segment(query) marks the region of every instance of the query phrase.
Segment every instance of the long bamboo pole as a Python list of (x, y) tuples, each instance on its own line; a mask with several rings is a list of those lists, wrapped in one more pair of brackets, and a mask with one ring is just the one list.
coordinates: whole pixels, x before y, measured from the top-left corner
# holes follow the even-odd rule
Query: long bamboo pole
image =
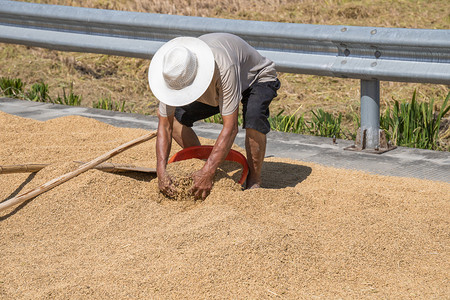
[(49, 165), (47, 164), (22, 164), (20, 165), (12, 165), (0, 166), (0, 174), (23, 173), (28, 173), (37, 172)]
[[(101, 171), (114, 173), (129, 172), (131, 171), (134, 172), (151, 173), (156, 174), (156, 169), (152, 168), (137, 166), (126, 164), (107, 163), (103, 163), (94, 167), (93, 169), (101, 170)], [(19, 165), (4, 165), (0, 166), (0, 174), (23, 173), (28, 173), (37, 172), (49, 165), (50, 164), (21, 164)], [(75, 161), (75, 163), (81, 164), (85, 164), (86, 162)]]
[(116, 155), (132, 147), (156, 137), (157, 134), (156, 131), (152, 131), (152, 132), (126, 143), (96, 158), (91, 161), (84, 164), (75, 170), (65, 174), (29, 191), (28, 191), (1, 203), (0, 204), (0, 211), (33, 198), (61, 184), (98, 165)]
[[(106, 172), (116, 173), (127, 172), (134, 172), (149, 173), (156, 174), (156, 168), (151, 168), (132, 165), (125, 164), (107, 163), (103, 163), (95, 167), (95, 169)], [(86, 162), (75, 161), (75, 163), (83, 164)]]

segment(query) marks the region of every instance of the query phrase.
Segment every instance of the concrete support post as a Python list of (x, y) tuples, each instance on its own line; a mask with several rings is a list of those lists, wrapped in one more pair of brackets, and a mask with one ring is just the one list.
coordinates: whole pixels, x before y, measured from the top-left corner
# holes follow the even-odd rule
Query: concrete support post
[(380, 126), (380, 84), (379, 80), (361, 80), (361, 133), (360, 131), (361, 137), (366, 137), (361, 139), (361, 145), (356, 145), (364, 149), (378, 149), (380, 146), (380, 136), (379, 132)]

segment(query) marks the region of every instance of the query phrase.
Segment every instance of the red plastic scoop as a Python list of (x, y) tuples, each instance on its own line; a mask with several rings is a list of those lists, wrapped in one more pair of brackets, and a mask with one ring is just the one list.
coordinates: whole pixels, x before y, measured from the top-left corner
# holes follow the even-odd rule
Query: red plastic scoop
[[(200, 159), (208, 159), (209, 156), (214, 146), (207, 145), (198, 146), (190, 147), (184, 149), (178, 152), (169, 159), (168, 163), (195, 158)], [(226, 160), (236, 162), (242, 165), (243, 169), (241, 178), (238, 183), (242, 185), (245, 181), (248, 174), (248, 164), (246, 159), (244, 155), (237, 151), (231, 149), (225, 159)]]

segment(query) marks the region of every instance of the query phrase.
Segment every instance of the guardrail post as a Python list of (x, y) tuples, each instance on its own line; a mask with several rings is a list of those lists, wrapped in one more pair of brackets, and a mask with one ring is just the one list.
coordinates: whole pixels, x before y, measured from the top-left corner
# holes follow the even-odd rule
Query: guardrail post
[(361, 80), (360, 90), (361, 92), (360, 106), (361, 112), (361, 125), (357, 133), (355, 144), (351, 146), (344, 148), (344, 150), (361, 151), (377, 154), (380, 154), (396, 148), (387, 139), (384, 131), (380, 129), (380, 82), (377, 78), (372, 80)]
[(380, 133), (380, 85), (379, 80), (361, 80), (361, 107), (361, 124), (360, 133), (362, 138), (361, 139), (359, 147), (363, 149), (380, 149)]

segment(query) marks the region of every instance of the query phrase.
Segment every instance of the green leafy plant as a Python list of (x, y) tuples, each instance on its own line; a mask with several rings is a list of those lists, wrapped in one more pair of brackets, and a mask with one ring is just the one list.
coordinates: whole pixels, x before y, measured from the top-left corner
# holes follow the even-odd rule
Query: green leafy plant
[(79, 106), (81, 105), (82, 97), (81, 95), (77, 95), (73, 93), (73, 84), (72, 82), (69, 86), (69, 92), (67, 95), (64, 86), (63, 89), (63, 97), (59, 97), (59, 93), (57, 97), (52, 103), (65, 105), (74, 106)]
[(100, 98), (97, 102), (93, 102), (92, 105), (93, 108), (115, 111), (124, 112), (125, 110), (125, 100), (121, 103), (116, 101), (113, 101), (109, 95), (108, 97), (104, 97)]
[(49, 94), (48, 85), (42, 82), (40, 83), (36, 83), (32, 85), (30, 90), (25, 93), (25, 99), (32, 101), (41, 102), (52, 102), (50, 97)]
[(309, 124), (309, 132), (314, 135), (318, 136), (327, 137), (331, 137), (342, 138), (341, 131), (342, 114), (340, 112), (337, 118), (330, 113), (326, 112), (322, 109), (318, 109), (315, 111), (311, 111), (312, 115), (312, 120), (308, 122)]
[(61, 97), (58, 95), (56, 99), (52, 99), (49, 94), (49, 90), (48, 85), (43, 82), (38, 83), (34, 83), (28, 91), (24, 92), (24, 84), (21, 79), (14, 79), (2, 77), (0, 80), (0, 91), (4, 96), (9, 97), (22, 99), (32, 101), (43, 102), (47, 102), (61, 104), (66, 105), (77, 106), (81, 105), (81, 101), (82, 97), (73, 93), (73, 82), (69, 86), (69, 91), (68, 94), (63, 86), (63, 96)]
[(434, 108), (434, 99), (429, 103), (424, 102), (420, 104), (416, 99), (416, 92), (414, 92), (410, 102), (401, 102), (395, 101), (392, 108), (388, 106), (385, 111), (380, 117), (380, 126), (386, 133), (388, 137), (394, 145), (404, 146), (425, 149), (440, 149), (439, 136), (439, 132), (441, 120), (450, 109), (448, 102), (450, 98), (450, 92), (447, 96), (438, 112)]
[(6, 77), (1, 77), (0, 80), (0, 90), (3, 95), (7, 97), (17, 98), (21, 98), (23, 94), (24, 85), (21, 79), (12, 78)]
[(301, 107), (301, 105), (295, 112), (289, 115), (283, 115), (284, 110), (282, 110), (276, 115), (272, 117), (269, 117), (269, 121), (272, 130), (294, 133), (303, 133), (307, 132), (307, 125), (304, 118), (304, 113), (299, 117), (296, 116), (296, 114)]
[[(304, 114), (297, 116), (296, 114), (301, 107), (299, 107), (295, 112), (289, 115), (285, 115), (283, 110), (279, 111), (276, 115), (269, 117), (268, 120), (272, 130), (277, 131), (301, 134), (309, 134), (333, 137), (341, 137), (340, 126), (342, 117), (341, 115), (337, 118), (330, 114), (325, 112), (321, 109), (316, 112), (310, 111), (313, 113), (313, 117), (312, 121), (306, 121)], [(222, 118), (220, 114), (217, 114), (204, 120), (206, 122), (222, 124), (223, 122)], [(241, 126), (243, 122), (242, 116), (240, 114), (239, 116), (238, 122)]]

